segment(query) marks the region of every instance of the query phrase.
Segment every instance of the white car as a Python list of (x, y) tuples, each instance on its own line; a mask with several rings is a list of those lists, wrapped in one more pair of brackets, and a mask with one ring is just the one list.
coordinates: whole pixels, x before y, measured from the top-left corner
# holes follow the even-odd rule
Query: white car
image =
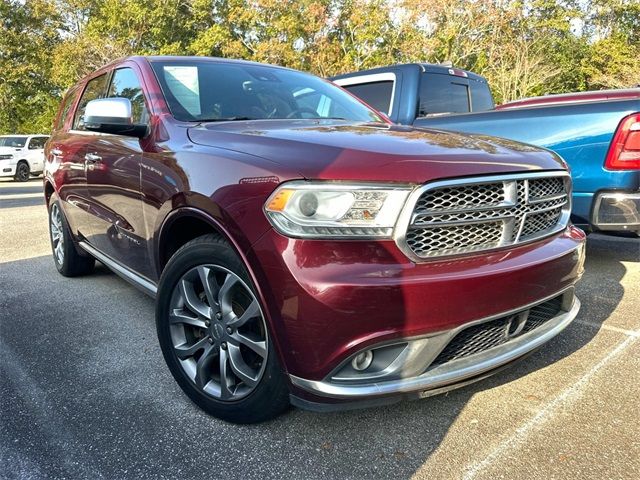
[(45, 158), (44, 157), (44, 146), (49, 137), (48, 135), (6, 135), (0, 137), (0, 177), (12, 177), (17, 181), (28, 181), (31, 175), (39, 175), (44, 169)]

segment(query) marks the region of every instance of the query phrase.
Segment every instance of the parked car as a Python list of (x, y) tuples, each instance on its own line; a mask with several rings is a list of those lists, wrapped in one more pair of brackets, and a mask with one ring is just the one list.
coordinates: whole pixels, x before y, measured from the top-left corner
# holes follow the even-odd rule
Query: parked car
[(271, 418), (292, 404), (308, 409), (325, 410), (374, 405), (436, 394), (484, 378), (546, 343), (573, 320), (580, 306), (573, 289), (583, 270), (584, 233), (569, 223), (571, 180), (560, 158), (550, 151), (514, 142), (396, 126), (332, 83), (294, 70), (248, 62), (198, 57), (133, 57), (110, 64), (84, 79), (64, 97), (48, 147), (45, 181), (54, 264), (62, 275), (73, 276), (90, 272), (96, 259), (155, 298), (158, 339), (169, 369), (186, 394), (205, 411), (231, 422), (254, 422)]
[(42, 174), (44, 167), (44, 147), (49, 135), (5, 135), (0, 137), (0, 177), (13, 177), (14, 180), (23, 182), (29, 180), (30, 176), (36, 176)]
[[(574, 182), (572, 222), (588, 231), (628, 231), (640, 233), (640, 89), (543, 97), (516, 102), (492, 109), (486, 81), (468, 72), (425, 65), (413, 66), (404, 65), (381, 68), (335, 77), (334, 81), (367, 102), (373, 101), (376, 106), (393, 104), (391, 108), (382, 111), (389, 114), (391, 120), (401, 124), (450, 130), (474, 134), (493, 135), (548, 148), (559, 154), (569, 164)], [(376, 84), (372, 87), (367, 79), (371, 75), (387, 75), (386, 85)]]

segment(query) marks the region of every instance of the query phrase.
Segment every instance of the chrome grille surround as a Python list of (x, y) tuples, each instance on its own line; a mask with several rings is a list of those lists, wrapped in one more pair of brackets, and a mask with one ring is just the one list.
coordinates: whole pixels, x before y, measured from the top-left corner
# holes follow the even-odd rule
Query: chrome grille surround
[(571, 181), (568, 172), (564, 171), (541, 172), (473, 177), (431, 182), (423, 185), (412, 192), (398, 220), (394, 237), (399, 248), (412, 260), (419, 262), (435, 258), (496, 249), (520, 244), (540, 239), (563, 230), (568, 224), (571, 206)]

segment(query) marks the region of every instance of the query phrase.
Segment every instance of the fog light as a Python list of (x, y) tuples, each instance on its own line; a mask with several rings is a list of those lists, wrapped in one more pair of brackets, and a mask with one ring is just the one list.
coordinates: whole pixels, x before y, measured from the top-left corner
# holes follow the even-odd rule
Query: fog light
[(362, 371), (368, 368), (371, 364), (373, 360), (373, 353), (371, 350), (367, 350), (356, 355), (353, 359), (351, 363), (353, 368), (358, 371)]

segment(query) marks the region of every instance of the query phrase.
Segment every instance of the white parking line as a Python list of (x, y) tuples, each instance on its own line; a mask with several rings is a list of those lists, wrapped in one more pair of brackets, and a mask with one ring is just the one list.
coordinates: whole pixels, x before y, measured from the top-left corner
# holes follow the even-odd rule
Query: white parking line
[(25, 194), (16, 194), (4, 195), (0, 195), (0, 200), (7, 200), (36, 198), (40, 198), (44, 197), (44, 193), (29, 193)]
[(572, 385), (566, 389), (558, 396), (544, 406), (535, 416), (515, 430), (513, 434), (504, 440), (493, 449), (482, 461), (473, 463), (467, 467), (463, 478), (466, 480), (474, 479), (477, 475), (501, 457), (503, 453), (512, 451), (515, 445), (520, 444), (524, 441), (534, 428), (544, 423), (548, 420), (552, 418), (554, 413), (560, 408), (566, 406), (565, 404), (572, 402), (579, 398), (585, 388), (594, 375), (617, 356), (631, 345), (637, 340), (637, 336), (629, 336), (588, 371), (577, 381)]
[(584, 320), (575, 320), (575, 323), (578, 323), (587, 326), (599, 329), (621, 333), (628, 336), (633, 337), (640, 338), (640, 330), (636, 331), (621, 328), (604, 324), (600, 324)]

